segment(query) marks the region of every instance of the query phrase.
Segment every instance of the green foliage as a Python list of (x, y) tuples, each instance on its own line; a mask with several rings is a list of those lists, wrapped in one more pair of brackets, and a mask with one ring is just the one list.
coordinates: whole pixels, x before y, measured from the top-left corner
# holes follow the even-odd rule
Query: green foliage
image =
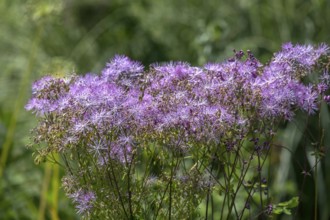
[(287, 215), (291, 215), (292, 214), (291, 209), (297, 207), (299, 203), (299, 198), (297, 197), (293, 197), (291, 200), (284, 202), (279, 203), (273, 207), (273, 214), (281, 214), (283, 213)]

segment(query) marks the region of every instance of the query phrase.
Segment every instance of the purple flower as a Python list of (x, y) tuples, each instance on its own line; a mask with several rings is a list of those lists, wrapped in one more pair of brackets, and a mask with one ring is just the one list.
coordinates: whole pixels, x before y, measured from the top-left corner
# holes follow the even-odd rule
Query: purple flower
[(32, 94), (36, 94), (43, 90), (44, 89), (49, 88), (52, 83), (53, 83), (55, 79), (51, 76), (44, 76), (44, 77), (34, 83), (33, 82), (32, 89)]
[[(102, 136), (114, 130), (124, 130), (130, 134), (139, 136), (140, 132), (161, 133), (176, 129), (180, 130), (187, 137), (194, 139), (211, 139), (216, 141), (216, 137), (224, 133), (234, 125), (243, 131), (245, 126), (250, 123), (247, 115), (251, 109), (255, 109), (261, 118), (274, 120), (278, 117), (288, 119), (292, 118), (297, 107), (311, 114), (317, 109), (317, 99), (320, 92), (325, 92), (329, 85), (328, 74), (323, 74), (321, 81), (316, 88), (304, 85), (297, 76), (297, 72), (311, 68), (319, 58), (327, 53), (328, 48), (325, 44), (315, 48), (311, 46), (293, 45), (289, 43), (282, 46), (282, 51), (275, 54), (274, 59), (265, 67), (248, 51), (245, 61), (243, 51), (237, 52), (233, 60), (220, 63), (207, 64), (202, 68), (194, 67), (182, 62), (151, 66), (151, 70), (144, 72), (142, 65), (124, 56), (117, 56), (108, 63), (100, 76), (90, 74), (67, 81), (50, 77), (45, 77), (35, 83), (33, 87), (33, 97), (26, 106), (26, 110), (31, 110), (41, 114), (56, 113), (70, 116), (65, 119), (68, 133), (61, 137), (78, 139), (94, 132)], [(131, 147), (117, 143), (112, 148), (113, 155), (118, 155), (119, 161), (123, 161), (123, 154), (129, 154)], [(121, 134), (117, 136), (112, 142), (116, 143)], [(90, 144), (90, 140), (85, 140), (84, 143)], [(70, 143), (64, 139), (61, 143)]]
[(122, 163), (123, 164), (127, 164), (131, 162), (132, 156), (132, 152), (133, 148), (131, 144), (129, 143), (123, 143), (122, 141), (118, 141), (113, 143), (112, 143), (110, 147), (110, 155), (111, 159), (115, 160)]
[(139, 62), (133, 61), (129, 58), (125, 56), (121, 56), (117, 55), (108, 63), (107, 64), (105, 68), (102, 72), (102, 77), (109, 81), (110, 82), (116, 82), (121, 85), (124, 86), (130, 87), (135, 84), (136, 84), (136, 80), (141, 77), (143, 72), (144, 68)]
[[(164, 154), (191, 156), (198, 161), (201, 154), (206, 161), (209, 153), (226, 150), (230, 152), (239, 149), (238, 145), (245, 143), (252, 135), (257, 137), (253, 140), (258, 156), (264, 150), (268, 150), (271, 143), (259, 144), (256, 138), (268, 136), (280, 120), (291, 120), (298, 109), (311, 114), (315, 113), (323, 96), (324, 101), (330, 103), (329, 89), (330, 85), (330, 77), (323, 62), (329, 47), (323, 44), (317, 47), (287, 43), (282, 48), (269, 63), (263, 66), (248, 50), (246, 54), (242, 51), (236, 52), (234, 58), (220, 63), (210, 63), (202, 67), (195, 67), (183, 62), (175, 62), (151, 65), (149, 70), (145, 70), (141, 64), (124, 56), (116, 56), (106, 65), (101, 75), (89, 74), (62, 79), (47, 76), (34, 83), (32, 87), (32, 97), (25, 108), (37, 114), (41, 119), (35, 133), (36, 143), (50, 146), (41, 152), (58, 152), (68, 156), (66, 160), (75, 160), (66, 162), (67, 166), (73, 166), (70, 170), (75, 182), (69, 190), (81, 188), (70, 195), (80, 215), (90, 215), (97, 201), (107, 197), (97, 198), (95, 194), (100, 195), (105, 191), (96, 188), (100, 185), (109, 184), (111, 177), (105, 175), (111, 169), (112, 175), (121, 174), (123, 179), (132, 177), (124, 173), (132, 169), (133, 174), (135, 164), (140, 161), (148, 147), (157, 148), (149, 152), (160, 153), (162, 159), (168, 157)], [(306, 75), (322, 70), (324, 75), (309, 84)], [(168, 165), (161, 161), (165, 176)], [(86, 189), (95, 185), (95, 192)], [(100, 204), (110, 204), (100, 200)], [(245, 208), (251, 208), (247, 202)], [(209, 184), (204, 185), (211, 189)], [(167, 179), (162, 177), (161, 181)]]
[(330, 103), (330, 95), (326, 95), (328, 96), (324, 96), (324, 101), (328, 103), (329, 105)]
[(72, 199), (75, 204), (77, 211), (78, 214), (80, 214), (84, 215), (88, 213), (92, 210), (94, 206), (94, 202), (96, 201), (96, 196), (94, 192), (90, 191), (85, 191), (81, 189), (78, 190), (70, 195), (68, 196)]
[(318, 45), (320, 46), (316, 48), (310, 45), (294, 45), (291, 43), (287, 43), (282, 46), (282, 51), (276, 53), (273, 62), (278, 63), (289, 63), (293, 64), (295, 63), (302, 66), (306, 68), (311, 68), (322, 55), (326, 55), (329, 50), (329, 47), (325, 44)]

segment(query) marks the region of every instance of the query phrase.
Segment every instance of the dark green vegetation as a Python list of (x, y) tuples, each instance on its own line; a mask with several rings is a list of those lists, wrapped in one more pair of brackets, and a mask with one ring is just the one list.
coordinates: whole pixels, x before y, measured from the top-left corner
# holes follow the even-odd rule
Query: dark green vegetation
[[(303, 43), (330, 43), (330, 31), (328, 27), (330, 23), (330, 2), (325, 0), (259, 1), (215, 1), (137, 0), (133, 1), (107, 0), (1, 0), (0, 5), (0, 63), (1, 67), (0, 82), (0, 179), (0, 219), (78, 219), (72, 206), (59, 187), (62, 170), (49, 164), (37, 166), (33, 163), (32, 152), (25, 147), (29, 142), (29, 131), (36, 122), (32, 115), (24, 111), (23, 107), (29, 98), (31, 83), (44, 74), (63, 75), (74, 72), (81, 73), (92, 70), (98, 72), (106, 61), (115, 54), (124, 54), (147, 65), (157, 61), (184, 60), (198, 66), (208, 61), (221, 61), (232, 55), (232, 49), (250, 49), (259, 58), (266, 60), (271, 56), (272, 51), (277, 51), (282, 43), (287, 41)], [(295, 219), (312, 219), (314, 215), (314, 206), (315, 188), (313, 172), (306, 173), (314, 166), (313, 144), (320, 133), (318, 115), (306, 122), (306, 115), (300, 114), (292, 123), (284, 125), (277, 142), (279, 147), (274, 149), (271, 156), (272, 190), (277, 197), (275, 203), (288, 200), (294, 196), (301, 196), (301, 200)], [(329, 154), (324, 154), (317, 168), (318, 219), (328, 219), (330, 207), (329, 195), (330, 177), (328, 173), (330, 166)], [(324, 130), (324, 151), (330, 146), (330, 120), (328, 107), (323, 106), (323, 120), (320, 122)]]

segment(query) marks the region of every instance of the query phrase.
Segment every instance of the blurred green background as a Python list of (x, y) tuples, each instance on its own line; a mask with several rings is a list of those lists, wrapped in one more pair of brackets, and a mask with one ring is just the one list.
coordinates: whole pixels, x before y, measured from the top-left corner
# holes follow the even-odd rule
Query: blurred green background
[[(254, 0), (210, 0), (206, 1), (196, 0), (60, 0), (0, 0), (0, 7), (0, 147), (0, 219), (34, 219), (79, 219), (70, 201), (66, 199), (60, 186), (63, 170), (50, 164), (38, 166), (34, 164), (31, 150), (25, 147), (29, 142), (29, 132), (37, 122), (34, 116), (24, 110), (24, 106), (30, 96), (32, 82), (46, 74), (63, 76), (72, 73), (100, 72), (107, 61), (116, 54), (124, 54), (147, 65), (156, 62), (175, 60), (187, 61), (195, 65), (201, 65), (211, 61), (221, 61), (233, 55), (233, 49), (250, 49), (261, 61), (267, 61), (275, 51), (279, 50), (282, 43), (290, 41), (296, 43), (330, 43), (330, 0), (274, 0), (270, 1)], [(317, 116), (307, 121), (303, 114), (299, 114), (297, 119), (285, 125), (279, 133), (278, 144), (286, 146), (289, 150), (284, 150), (280, 147), (273, 150), (270, 162), (272, 166), (271, 179), (274, 183), (271, 187), (276, 196), (274, 203), (297, 195), (301, 195), (301, 206), (293, 217), (278, 216), (279, 219), (313, 219), (314, 207), (314, 185), (313, 174), (304, 178), (301, 171), (310, 169), (314, 162), (310, 155), (313, 150), (312, 142), (318, 131)], [(330, 156), (327, 154), (318, 167), (317, 189), (319, 197), (318, 218), (328, 220), (330, 215), (330, 174)], [(322, 126), (325, 132), (325, 147), (330, 145), (330, 121), (328, 106), (322, 106)]]

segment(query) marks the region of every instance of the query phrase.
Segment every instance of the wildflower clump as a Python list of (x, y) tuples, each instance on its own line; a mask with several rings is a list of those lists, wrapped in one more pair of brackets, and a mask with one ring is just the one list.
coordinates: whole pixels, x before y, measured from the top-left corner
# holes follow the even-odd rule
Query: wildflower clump
[[(63, 179), (63, 188), (76, 206), (78, 213), (88, 219), (180, 219), (202, 217), (207, 217), (209, 213), (241, 219), (247, 214), (246, 210), (271, 216), (271, 196), (268, 191), (266, 173), (262, 169), (272, 146), (274, 136), (279, 122), (292, 119), (296, 111), (300, 110), (314, 115), (322, 101), (330, 102), (327, 93), (330, 83), (328, 71), (328, 46), (323, 44), (318, 47), (287, 44), (265, 65), (259, 62), (251, 52), (235, 51), (235, 56), (222, 63), (209, 63), (202, 67), (195, 67), (183, 62), (174, 62), (166, 64), (153, 64), (147, 70), (140, 63), (123, 56), (116, 56), (107, 64), (100, 75), (88, 74), (81, 76), (73, 75), (66, 78), (58, 78), (47, 76), (34, 83), (32, 90), (32, 97), (26, 106), (27, 110), (32, 111), (39, 119), (39, 123), (33, 132), (35, 151), (37, 152), (36, 161), (55, 160), (54, 154), (59, 154), (62, 160), (54, 162), (63, 164), (66, 170), (66, 175)], [(322, 73), (317, 80), (307, 83), (308, 76)], [(210, 198), (217, 198), (221, 206), (215, 207), (210, 205)]]

